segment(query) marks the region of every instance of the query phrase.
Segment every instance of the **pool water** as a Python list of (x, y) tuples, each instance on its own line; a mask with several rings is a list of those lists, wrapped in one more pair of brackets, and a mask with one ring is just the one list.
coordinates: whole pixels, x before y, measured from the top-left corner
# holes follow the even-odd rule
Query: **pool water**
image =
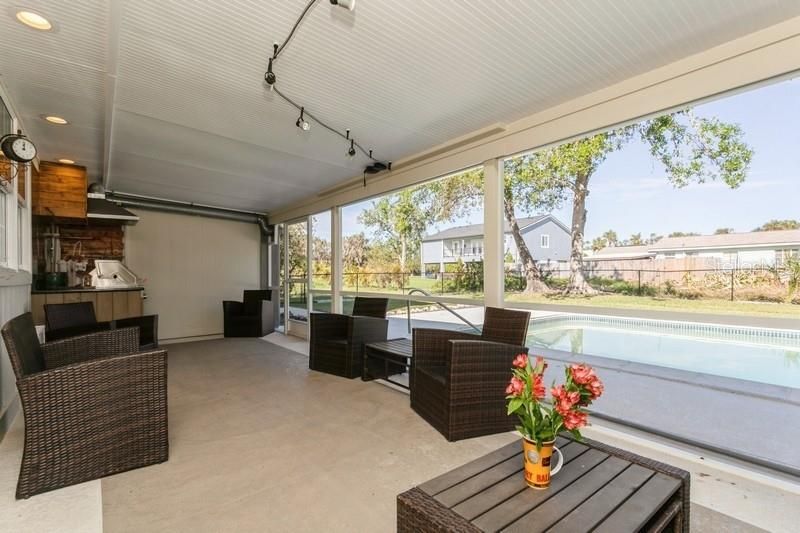
[(528, 345), (534, 353), (537, 346), (580, 354), (593, 355), (733, 378), (759, 382), (800, 389), (800, 331), (741, 327), (630, 318), (605, 317), (588, 315), (566, 315), (533, 319), (529, 328)]

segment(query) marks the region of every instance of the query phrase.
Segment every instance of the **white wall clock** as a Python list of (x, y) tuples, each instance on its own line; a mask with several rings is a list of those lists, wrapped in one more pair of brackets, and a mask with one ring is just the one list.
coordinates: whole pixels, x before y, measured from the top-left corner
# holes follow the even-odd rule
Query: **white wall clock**
[(29, 163), (35, 158), (37, 153), (35, 145), (24, 135), (19, 130), (17, 133), (4, 135), (0, 140), (0, 147), (4, 155), (10, 160), (21, 163)]

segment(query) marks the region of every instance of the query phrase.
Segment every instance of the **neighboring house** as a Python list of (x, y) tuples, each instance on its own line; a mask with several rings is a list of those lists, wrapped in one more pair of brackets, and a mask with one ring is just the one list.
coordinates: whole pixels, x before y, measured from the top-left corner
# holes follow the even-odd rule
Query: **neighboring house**
[(658, 260), (692, 258), (706, 258), (717, 264), (730, 268), (743, 268), (759, 266), (782, 266), (788, 257), (800, 255), (800, 230), (783, 230), (742, 233), (662, 238), (650, 245), (642, 246), (629, 246), (607, 247), (586, 258), (592, 261), (604, 261), (642, 259)]
[[(463, 262), (482, 261), (484, 257), (484, 233), (482, 223), (465, 226), (450, 228), (423, 238), (421, 254), (422, 272), (445, 272), (445, 264)], [(569, 261), (571, 236), (568, 227), (551, 215), (540, 216), (518, 219), (521, 235), (535, 260), (544, 263), (555, 263)], [(504, 249), (507, 267), (520, 269), (519, 253), (507, 223), (505, 224)]]

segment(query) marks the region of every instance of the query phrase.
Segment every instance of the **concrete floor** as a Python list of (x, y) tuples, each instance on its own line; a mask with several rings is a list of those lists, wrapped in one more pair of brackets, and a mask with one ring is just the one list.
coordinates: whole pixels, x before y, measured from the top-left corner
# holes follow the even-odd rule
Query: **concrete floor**
[(507, 434), (450, 444), (409, 409), (407, 396), (380, 385), (309, 372), (305, 356), (257, 339), (230, 339), (169, 346), (170, 459), (167, 463), (106, 478), (102, 481), (104, 530), (108, 532), (161, 531), (393, 531), (395, 523), (395, 495), (417, 484), (515, 439)]
[[(294, 351), (259, 340), (228, 339), (170, 346), (170, 429), (171, 455), (168, 463), (103, 479), (103, 529), (108, 532), (153, 531), (393, 531), (395, 526), (395, 497), (400, 492), (518, 438), (508, 433), (450, 444), (409, 408), (407, 395), (376, 383), (365, 383), (308, 371), (306, 358)], [(747, 524), (696, 505), (692, 517), (698, 531), (759, 531)], [(301, 352), (303, 346), (295, 343), (290, 347)]]
[[(449, 443), (408, 408), (408, 396), (378, 383), (344, 379), (308, 371), (304, 343), (281, 338), (282, 347), (259, 339), (229, 339), (169, 345), (170, 461), (164, 463), (34, 497), (25, 501), (12, 500), (21, 450), (20, 419), (0, 447), (0, 531), (30, 532), (61, 531), (159, 532), (337, 531), (371, 532), (394, 531), (396, 494), (518, 438), (511, 433)], [(760, 499), (777, 500), (753, 485), (746, 502), (725, 487), (734, 485), (727, 473), (706, 469), (703, 479), (693, 474), (692, 498), (723, 513), (692, 504), (693, 531), (753, 532), (761, 530), (729, 516), (749, 501), (761, 510), (767, 507)], [(602, 439), (619, 446), (611, 432)], [(791, 531), (777, 525), (772, 531)]]

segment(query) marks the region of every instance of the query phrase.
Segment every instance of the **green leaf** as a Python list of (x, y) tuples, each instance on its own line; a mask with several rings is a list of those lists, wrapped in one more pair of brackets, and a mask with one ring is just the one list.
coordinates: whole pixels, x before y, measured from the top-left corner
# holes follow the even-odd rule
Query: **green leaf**
[(507, 414), (510, 415), (517, 411), (523, 404), (523, 399), (519, 397), (514, 397), (509, 401), (507, 410)]

